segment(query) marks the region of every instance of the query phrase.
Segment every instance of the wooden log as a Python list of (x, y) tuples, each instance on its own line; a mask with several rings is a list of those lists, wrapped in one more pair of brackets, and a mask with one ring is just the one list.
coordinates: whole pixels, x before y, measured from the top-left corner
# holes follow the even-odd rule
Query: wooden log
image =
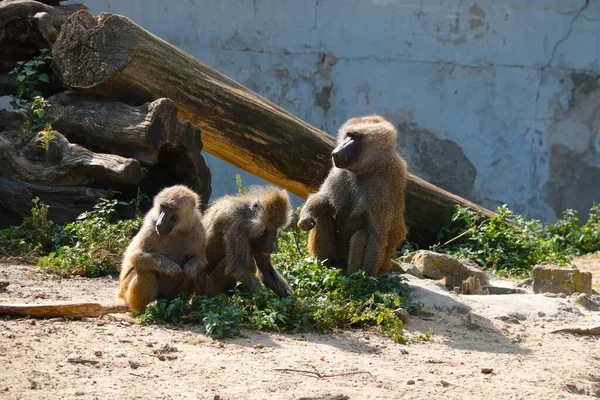
[(80, 214), (93, 208), (100, 198), (112, 199), (118, 192), (111, 189), (102, 189), (83, 186), (64, 186), (35, 184), (12, 178), (0, 178), (0, 227), (19, 224), (23, 217), (31, 216), (32, 200), (37, 197), (50, 207), (48, 217), (52, 221), (58, 224), (71, 222)]
[(52, 137), (47, 144), (49, 148), (45, 149), (46, 136), (43, 132), (34, 133), (31, 139), (22, 147), (19, 142), (23, 133), (17, 132), (4, 131), (0, 139), (0, 166), (3, 167), (0, 176), (15, 178), (39, 184), (46, 184), (80, 186), (85, 185), (90, 186), (97, 181), (111, 181), (117, 186), (137, 186), (146, 172), (141, 166), (137, 160), (123, 157), (117, 155), (93, 152), (81, 146), (69, 143), (63, 135), (55, 131), (48, 132)]
[[(200, 130), (188, 121), (177, 119), (177, 105), (169, 99), (163, 98), (138, 106), (131, 106), (116, 100), (76, 94), (61, 93), (48, 99), (50, 106), (45, 118), (57, 130), (66, 136), (69, 140), (97, 150), (135, 159), (149, 170), (148, 177), (140, 183), (141, 189), (150, 196), (169, 184), (176, 183), (185, 184), (200, 194), (204, 206), (208, 203), (211, 193), (211, 176), (202, 154), (203, 145)], [(169, 165), (165, 165), (164, 159), (168, 159)]]
[(97, 317), (108, 314), (117, 313), (125, 313), (129, 311), (128, 305), (113, 304), (115, 305), (105, 305), (97, 303), (68, 303), (62, 304), (0, 304), (0, 315), (20, 315), (24, 316), (49, 318), (56, 317), (76, 318), (87, 317)]
[[(332, 166), (330, 154), (335, 142), (333, 137), (313, 127), (274, 104), (140, 27), (126, 17), (104, 13), (97, 18), (87, 11), (78, 11), (65, 23), (53, 49), (56, 72), (67, 87), (88, 93), (125, 99), (136, 102), (150, 101), (154, 96), (169, 97), (177, 103), (180, 115), (201, 128), (206, 151), (232, 164), (282, 187), (303, 198), (318, 188)], [(455, 203), (468, 206), (488, 216), (493, 215), (490, 211), (434, 186), (410, 174), (407, 197), (407, 222), (409, 229), (409, 239), (423, 246), (437, 242), (437, 232), (451, 217)]]
[(87, 10), (87, 5), (77, 4), (55, 7), (31, 0), (5, 0), (0, 3), (0, 60), (22, 61), (32, 58), (42, 48), (50, 48), (50, 44), (39, 29), (39, 20), (34, 18), (35, 14), (43, 12), (50, 16), (52, 25), (56, 31), (60, 31), (62, 25), (72, 13), (78, 10)]

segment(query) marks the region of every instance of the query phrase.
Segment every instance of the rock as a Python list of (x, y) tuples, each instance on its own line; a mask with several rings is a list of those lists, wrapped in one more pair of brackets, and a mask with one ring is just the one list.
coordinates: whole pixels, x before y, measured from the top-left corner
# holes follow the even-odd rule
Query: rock
[(572, 294), (576, 292), (591, 294), (592, 273), (588, 272), (582, 272), (576, 269), (563, 269), (552, 266), (536, 266), (533, 270), (533, 289), (534, 293), (553, 293)]
[(424, 277), (437, 280), (443, 280), (444, 285), (448, 288), (452, 288), (456, 286), (462, 286), (463, 281), (472, 276), (477, 277), (482, 284), (486, 284), (488, 281), (487, 275), (476, 267), (451, 256), (441, 254), (425, 250), (419, 250), (411, 256), (411, 262), (420, 270)]
[(495, 295), (516, 294), (527, 294), (526, 290), (520, 288), (502, 287), (490, 285), (483, 285), (482, 288), (485, 291), (490, 295)]
[(520, 324), (520, 323), (519, 319), (506, 315), (502, 315), (504, 316), (499, 316), (494, 318), (503, 321), (507, 323), (516, 324)]
[(465, 295), (485, 295), (486, 293), (482, 288), (482, 284), (478, 277), (474, 276), (470, 276), (465, 280), (462, 283), (461, 293)]
[(524, 321), (527, 320), (527, 317), (524, 315), (520, 313), (516, 312), (513, 312), (508, 314), (509, 317), (514, 318), (520, 321)]
[(399, 262), (399, 264), (403, 271), (406, 273), (416, 277), (420, 279), (424, 278), (422, 273), (415, 265), (403, 262)]
[(415, 383), (415, 381), (413, 380), (409, 380), (405, 383), (408, 385), (414, 385)]
[(473, 323), (471, 313), (468, 313), (465, 320), (466, 325), (469, 330), (476, 330), (481, 328), (479, 324)]
[(398, 308), (394, 310), (393, 311), (394, 315), (398, 318), (404, 323), (405, 323), (409, 320), (410, 316), (409, 312), (406, 310), (402, 308)]
[(531, 286), (533, 282), (533, 278), (528, 278), (523, 280), (516, 285), (518, 287), (527, 287)]
[(599, 296), (594, 296), (587, 294), (578, 294), (580, 295), (576, 296), (574, 300), (576, 304), (577, 304), (587, 309), (594, 311), (600, 311), (600, 299), (596, 299), (593, 297), (597, 297)]

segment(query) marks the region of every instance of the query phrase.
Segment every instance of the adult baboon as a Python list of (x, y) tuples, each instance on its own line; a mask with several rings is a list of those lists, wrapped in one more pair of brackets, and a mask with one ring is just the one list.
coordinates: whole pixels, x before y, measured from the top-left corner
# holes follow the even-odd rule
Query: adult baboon
[(143, 311), (148, 303), (158, 298), (173, 299), (183, 292), (190, 292), (194, 286), (201, 287), (202, 275), (207, 263), (206, 254), (206, 235), (201, 221), (200, 198), (195, 192), (185, 186), (177, 185), (164, 189), (155, 196), (152, 209), (146, 214), (142, 227), (125, 252), (120, 277), (120, 288), (118, 297), (126, 302), (130, 309)]
[(403, 243), (407, 234), (404, 216), (407, 168), (405, 160), (396, 152), (397, 133), (393, 125), (379, 115), (348, 119), (338, 130), (337, 146), (332, 153), (334, 165), (318, 192), (310, 195), (300, 214), (298, 227), (309, 232), (309, 252), (327, 264), (343, 269), (349, 274), (360, 269), (371, 275), (378, 275), (389, 269), (394, 263), (391, 259), (395, 249)]
[(253, 292), (262, 283), (257, 274), (258, 270), (264, 284), (280, 296), (285, 297), (292, 293), (291, 287), (272, 265), (270, 261), (270, 254), (275, 251), (278, 231), (290, 223), (292, 211), (288, 193), (272, 186), (260, 187), (256, 186), (249, 189), (247, 193), (234, 196), (224, 196), (209, 206), (203, 218), (207, 236), (207, 250), (209, 281), (207, 289), (208, 295), (214, 295), (235, 287), (236, 281), (240, 281), (242, 290)]

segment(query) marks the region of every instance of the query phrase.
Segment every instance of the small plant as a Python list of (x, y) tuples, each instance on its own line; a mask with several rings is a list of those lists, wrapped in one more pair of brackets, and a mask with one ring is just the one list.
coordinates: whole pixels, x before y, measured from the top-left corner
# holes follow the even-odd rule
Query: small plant
[(43, 140), (42, 141), (42, 148), (47, 152), (49, 151), (51, 143), (56, 139), (56, 137), (53, 132), (52, 127), (50, 123), (47, 123), (42, 131), (41, 130)]
[(243, 194), (247, 193), (248, 189), (242, 185), (242, 180), (241, 175), (237, 174), (236, 175), (236, 183), (238, 188), (238, 192), (239, 194)]
[(40, 82), (45, 83), (49, 82), (49, 75), (39, 70), (44, 66), (49, 64), (52, 59), (49, 49), (41, 49), (40, 54), (33, 59), (15, 67), (8, 73), (16, 76), (17, 93), (12, 96), (11, 106), (15, 109), (23, 108), (29, 103), (33, 101), (36, 96), (41, 96), (41, 92), (37, 89)]
[(442, 245), (432, 247), (432, 249), (457, 256), (471, 259), (486, 269), (490, 269), (501, 275), (514, 276), (528, 275), (535, 264), (550, 263), (560, 265), (568, 265), (574, 256), (591, 252), (600, 251), (600, 205), (594, 204), (591, 210), (589, 219), (586, 224), (580, 226), (574, 210), (566, 210), (563, 214), (563, 218), (551, 224), (544, 224), (536, 220), (528, 220), (514, 213), (505, 205), (496, 209), (496, 214), (489, 219), (484, 218), (473, 210), (457, 206), (451, 222), (461, 222), (459, 229), (449, 224), (440, 232), (440, 239), (446, 242)]
[(33, 206), (31, 210), (33, 214), (29, 217), (25, 217), (21, 225), (0, 230), (0, 254), (3, 256), (18, 256), (30, 260), (46, 253), (51, 248), (52, 242), (53, 224), (48, 219), (48, 213), (49, 207), (39, 201), (37, 197), (32, 200)]
[(60, 230), (56, 231), (53, 237), (53, 244), (54, 250), (39, 260), (39, 264), (42, 269), (61, 275), (97, 276), (117, 273), (119, 271), (122, 255), (130, 241), (140, 228), (142, 221), (141, 217), (130, 220), (116, 221), (115, 207), (118, 201), (101, 199), (92, 211), (82, 213), (75, 222), (67, 224)]

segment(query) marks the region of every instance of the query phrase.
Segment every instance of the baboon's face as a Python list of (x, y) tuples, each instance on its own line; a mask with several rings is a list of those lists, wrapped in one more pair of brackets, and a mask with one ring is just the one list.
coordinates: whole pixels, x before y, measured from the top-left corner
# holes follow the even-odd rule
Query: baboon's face
[(276, 247), (277, 235), (278, 231), (271, 229), (266, 229), (261, 236), (251, 241), (251, 247), (261, 252), (263, 255), (268, 257), (272, 253), (276, 251)]
[(159, 215), (156, 222), (155, 227), (157, 233), (161, 236), (166, 236), (172, 231), (174, 227), (177, 222), (177, 215), (176, 210), (171, 207), (167, 205), (160, 205), (159, 211)]
[(361, 156), (364, 144), (364, 137), (360, 131), (350, 130), (344, 134), (344, 136), (342, 140), (332, 152), (332, 157), (335, 167), (343, 169), (350, 169), (357, 164)]

